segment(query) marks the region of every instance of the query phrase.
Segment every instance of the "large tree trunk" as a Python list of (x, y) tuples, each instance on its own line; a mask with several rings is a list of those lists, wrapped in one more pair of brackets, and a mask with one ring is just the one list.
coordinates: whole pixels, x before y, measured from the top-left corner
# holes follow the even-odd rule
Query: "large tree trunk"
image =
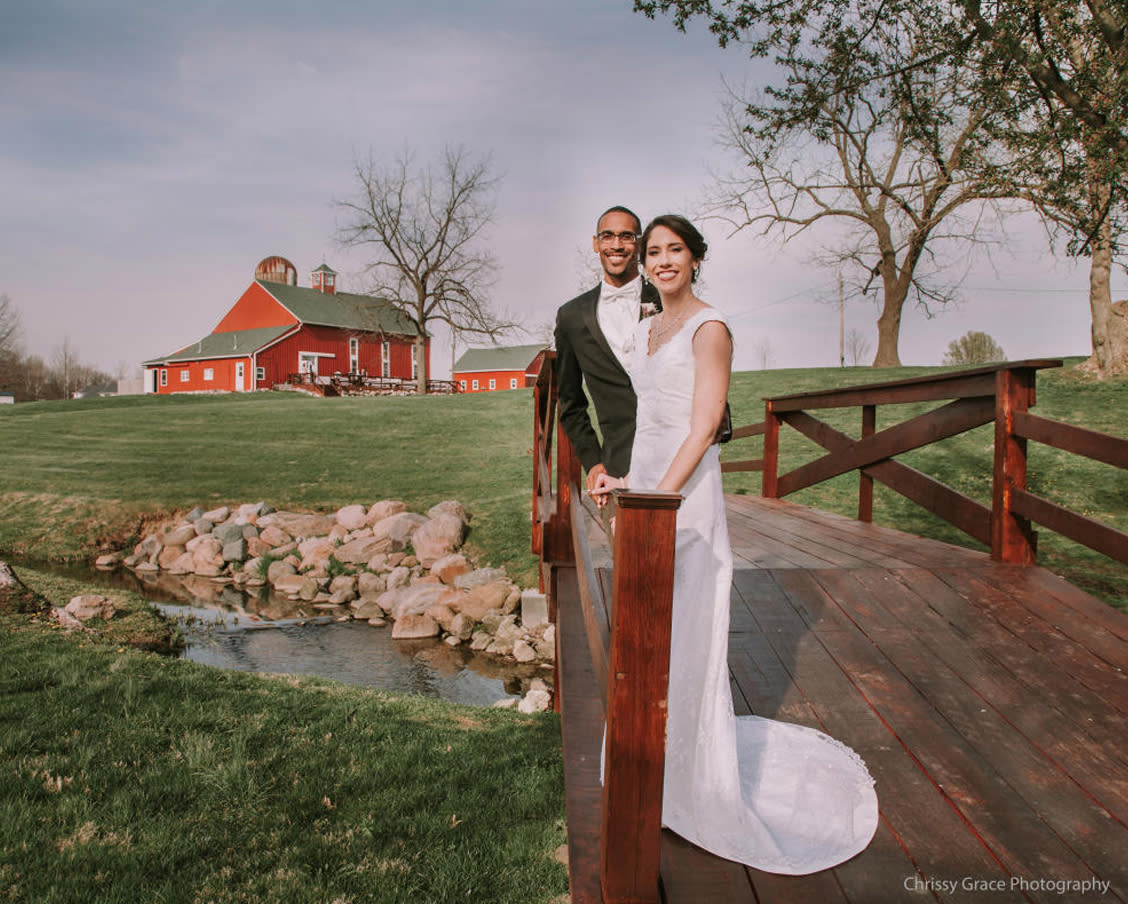
[(878, 330), (878, 342), (873, 367), (898, 367), (902, 365), (899, 356), (899, 336), (903, 304), (908, 294), (908, 283), (902, 285), (900, 280), (887, 278), (884, 282), (884, 301), (882, 313), (877, 322)]
[(416, 340), (414, 350), (416, 363), (417, 389), (417, 393), (422, 394), (426, 394), (428, 390), (428, 378), (425, 339), (420, 335)]
[[(1102, 379), (1112, 375), (1128, 374), (1128, 302), (1123, 301), (1113, 304), (1111, 297), (1110, 274), (1113, 261), (1110, 223), (1106, 216), (1093, 243), (1090, 273), (1090, 296), (1092, 351), (1091, 356), (1082, 366)], [(1102, 190), (1107, 193), (1107, 189), (1102, 187), (1096, 194)]]

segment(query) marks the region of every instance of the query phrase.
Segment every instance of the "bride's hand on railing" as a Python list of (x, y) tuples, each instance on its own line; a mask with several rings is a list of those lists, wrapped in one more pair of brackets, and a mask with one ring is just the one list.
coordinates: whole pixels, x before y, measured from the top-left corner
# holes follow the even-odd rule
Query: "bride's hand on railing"
[(590, 494), (600, 509), (607, 504), (611, 492), (616, 489), (626, 489), (629, 474), (621, 478), (613, 477), (605, 473), (600, 473)]

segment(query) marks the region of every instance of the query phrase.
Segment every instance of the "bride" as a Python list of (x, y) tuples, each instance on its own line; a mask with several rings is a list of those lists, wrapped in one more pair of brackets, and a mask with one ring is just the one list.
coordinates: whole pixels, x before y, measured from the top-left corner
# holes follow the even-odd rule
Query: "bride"
[(727, 654), (732, 563), (715, 432), (725, 410), (733, 343), (724, 315), (695, 296), (692, 289), (708, 247), (699, 231), (681, 215), (656, 217), (642, 233), (641, 251), (644, 276), (661, 292), (662, 313), (640, 322), (634, 334), (629, 371), (639, 401), (630, 473), (622, 479), (601, 475), (592, 493), (602, 505), (612, 489), (625, 487), (683, 494), (684, 501), (678, 510), (662, 824), (716, 855), (771, 872), (805, 875), (848, 860), (867, 846), (877, 826), (878, 810), (873, 783), (863, 762), (852, 750), (814, 729), (753, 716), (735, 717), (729, 682)]

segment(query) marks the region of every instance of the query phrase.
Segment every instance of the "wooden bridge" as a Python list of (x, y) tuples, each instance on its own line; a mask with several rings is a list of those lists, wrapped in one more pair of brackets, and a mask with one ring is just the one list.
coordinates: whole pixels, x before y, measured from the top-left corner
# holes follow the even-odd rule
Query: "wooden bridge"
[[(765, 422), (736, 431), (737, 437), (764, 434), (764, 458), (725, 467), (763, 470), (763, 497), (726, 496), (734, 556), (729, 665), (736, 710), (819, 727), (862, 755), (876, 782), (882, 821), (867, 850), (834, 869), (799, 878), (771, 875), (711, 856), (660, 827), (665, 701), (668, 671), (673, 536), (679, 496), (620, 493), (613, 550), (579, 492), (579, 464), (555, 424), (555, 393), (550, 361), (542, 372), (536, 396), (533, 540), (557, 622), (557, 705), (562, 715), (572, 903), (849, 902), (1128, 902), (1128, 618), (1036, 565), (1033, 520), (1128, 563), (1128, 536), (1028, 493), (1025, 466), (1028, 439), (1128, 468), (1128, 441), (1031, 415), (1036, 370), (1059, 363), (1039, 360), (899, 382), (766, 400)], [(991, 421), (995, 423), (995, 489), (990, 509), (893, 460), (897, 454)], [(873, 479), (893, 487), (992, 547), (986, 554), (870, 524)], [(859, 469), (859, 521), (799, 506), (777, 498), (815, 481)], [(828, 449), (826, 456), (784, 475), (778, 474), (779, 429), (787, 423)], [(876, 405), (954, 399), (927, 415), (876, 432)], [(862, 435), (853, 439), (814, 418), (811, 410), (860, 406)], [(604, 781), (599, 780), (606, 722)]]

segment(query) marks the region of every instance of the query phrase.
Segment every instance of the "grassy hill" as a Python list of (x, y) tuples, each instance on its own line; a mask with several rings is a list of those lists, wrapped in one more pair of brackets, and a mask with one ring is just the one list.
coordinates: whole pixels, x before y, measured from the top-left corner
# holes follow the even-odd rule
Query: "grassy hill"
[[(449, 497), (463, 501), (475, 515), (468, 546), (486, 562), (505, 566), (513, 577), (531, 585), (536, 572), (528, 549), (531, 470), (531, 390), (469, 395), (320, 400), (287, 393), (218, 396), (140, 397), (18, 405), (0, 412), (0, 552), (72, 560), (136, 534), (145, 515), (178, 508), (262, 499), (280, 507), (328, 510), (348, 503), (397, 498), (420, 510)], [(1038, 493), (1128, 530), (1128, 473), (1031, 443), (1030, 486)], [(730, 396), (737, 425), (763, 419), (762, 397), (935, 373), (939, 368), (822, 368), (735, 373)], [(1040, 372), (1037, 412), (1122, 436), (1128, 382), (1096, 383), (1068, 368)], [(988, 426), (906, 456), (903, 461), (982, 501), (990, 502), (992, 428)], [(1040, 560), (1072, 581), (1121, 607), (1128, 607), (1128, 569), (1044, 531), (1040, 538)], [(922, 510), (879, 486), (875, 495), (875, 521), (968, 546), (975, 543)], [(799, 502), (850, 515), (856, 511), (857, 476), (847, 475), (790, 497)], [(784, 430), (781, 455), (783, 467), (792, 467), (817, 455), (816, 447), (791, 430)], [(727, 493), (759, 493), (759, 474), (726, 475)], [(860, 431), (858, 409), (829, 413), (827, 419), (853, 435)], [(757, 457), (760, 439), (735, 442), (725, 449), (725, 458)], [(879, 411), (879, 428), (930, 406), (899, 406)]]

